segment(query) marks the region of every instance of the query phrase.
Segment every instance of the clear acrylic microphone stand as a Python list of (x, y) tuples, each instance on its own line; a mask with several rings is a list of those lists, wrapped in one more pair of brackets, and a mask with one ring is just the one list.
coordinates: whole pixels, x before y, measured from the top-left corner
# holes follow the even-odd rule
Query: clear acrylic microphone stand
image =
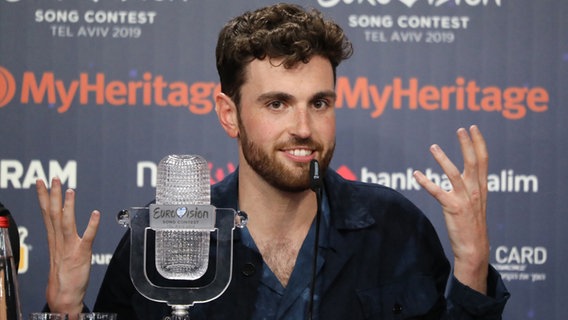
[(189, 320), (189, 308), (195, 303), (203, 303), (214, 300), (222, 294), (228, 286), (232, 276), (233, 238), (233, 231), (235, 227), (243, 228), (246, 224), (247, 218), (246, 213), (236, 211), (232, 209), (216, 209), (216, 218), (215, 225), (217, 248), (216, 253), (215, 276), (211, 282), (201, 287), (167, 287), (155, 285), (148, 277), (146, 270), (146, 248), (147, 232), (149, 228), (149, 208), (142, 208), (136, 207), (128, 210), (124, 210), (119, 213), (117, 219), (119, 224), (130, 227), (131, 231), (130, 264), (130, 276), (133, 283), (138, 292), (150, 300), (166, 303), (172, 308), (172, 314), (163, 319), (168, 320)]

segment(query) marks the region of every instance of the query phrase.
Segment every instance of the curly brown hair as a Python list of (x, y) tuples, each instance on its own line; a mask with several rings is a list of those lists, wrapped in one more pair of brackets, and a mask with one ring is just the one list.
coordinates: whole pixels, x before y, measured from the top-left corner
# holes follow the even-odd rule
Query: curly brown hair
[(291, 68), (301, 62), (306, 63), (316, 54), (328, 59), (331, 63), (335, 81), (336, 68), (342, 60), (349, 58), (353, 52), (352, 45), (347, 38), (341, 27), (331, 20), (326, 20), (319, 11), (313, 9), (309, 11), (297, 5), (289, 4), (277, 4), (253, 11), (249, 11), (229, 21), (222, 29), (219, 34), (216, 50), (216, 63), (221, 85), (221, 91), (230, 96), (238, 107), (240, 100), (240, 89), (245, 81), (245, 67), (254, 59), (276, 58), (283, 59), (281, 63), (285, 68)]

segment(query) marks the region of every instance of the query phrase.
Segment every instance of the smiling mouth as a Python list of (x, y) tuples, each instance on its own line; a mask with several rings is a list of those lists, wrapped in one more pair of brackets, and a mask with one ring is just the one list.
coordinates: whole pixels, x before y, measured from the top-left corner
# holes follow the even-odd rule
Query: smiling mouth
[(294, 156), (303, 157), (311, 155), (313, 152), (313, 150), (309, 149), (289, 149), (291, 150), (286, 150), (286, 152)]

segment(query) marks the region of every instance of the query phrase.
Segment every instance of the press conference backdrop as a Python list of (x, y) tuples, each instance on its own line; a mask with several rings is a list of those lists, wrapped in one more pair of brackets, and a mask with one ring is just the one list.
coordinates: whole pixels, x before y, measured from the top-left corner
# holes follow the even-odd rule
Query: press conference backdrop
[[(417, 203), (436, 226), (447, 253), (451, 254), (440, 206), (412, 179), (411, 171), (421, 169), (434, 181), (446, 187), (449, 182), (427, 151), (432, 142), (440, 144), (458, 164), (462, 159), (455, 135), (456, 128), (477, 123), (487, 138), (490, 156), (488, 219), (491, 242), (491, 262), (501, 273), (512, 294), (504, 319), (568, 319), (567, 240), (566, 198), (568, 194), (567, 104), (568, 100), (568, 1), (554, 0), (311, 0), (301, 4), (321, 10), (326, 16), (336, 19), (354, 43), (355, 55), (337, 70), (337, 147), (332, 166), (346, 178), (391, 186)], [(217, 34), (224, 22), (244, 11), (266, 5), (273, 1), (166, 0), (0, 0), (0, 200), (12, 211), (18, 223), (21, 239), (20, 290), (25, 314), (42, 309), (48, 268), (48, 248), (34, 188), (35, 180), (59, 176), (67, 187), (77, 189), (77, 221), (81, 234), (93, 209), (101, 209), (103, 216), (92, 259), (92, 276), (85, 303), (91, 306), (115, 246), (125, 231), (114, 220), (118, 210), (146, 204), (154, 195), (157, 162), (167, 154), (200, 154), (210, 162), (212, 184), (220, 180), (238, 166), (236, 142), (227, 137), (215, 118), (214, 95), (220, 89), (213, 59)]]

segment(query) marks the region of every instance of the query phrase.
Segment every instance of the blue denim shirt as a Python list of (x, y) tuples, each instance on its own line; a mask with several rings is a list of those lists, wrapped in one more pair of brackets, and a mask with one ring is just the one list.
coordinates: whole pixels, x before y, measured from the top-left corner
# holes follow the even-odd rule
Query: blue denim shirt
[[(310, 292), (312, 277), (312, 269), (315, 233), (315, 220), (314, 220), (304, 241), (298, 254), (295, 265), (287, 286), (283, 287), (279, 280), (265, 262), (262, 266), (262, 273), (254, 312), (251, 320), (303, 319), (307, 318), (306, 317), (310, 296)], [(329, 210), (329, 206), (327, 202), (327, 198), (324, 190), (322, 198), (322, 209), (321, 224), (316, 278), (320, 276), (319, 272), (325, 263), (325, 251), (328, 246)], [(242, 239), (244, 245), (258, 252), (258, 248), (246, 227), (240, 231)], [(319, 305), (317, 281), (314, 297), (314, 310), (317, 310)], [(317, 319), (318, 312), (314, 312), (313, 319)]]

